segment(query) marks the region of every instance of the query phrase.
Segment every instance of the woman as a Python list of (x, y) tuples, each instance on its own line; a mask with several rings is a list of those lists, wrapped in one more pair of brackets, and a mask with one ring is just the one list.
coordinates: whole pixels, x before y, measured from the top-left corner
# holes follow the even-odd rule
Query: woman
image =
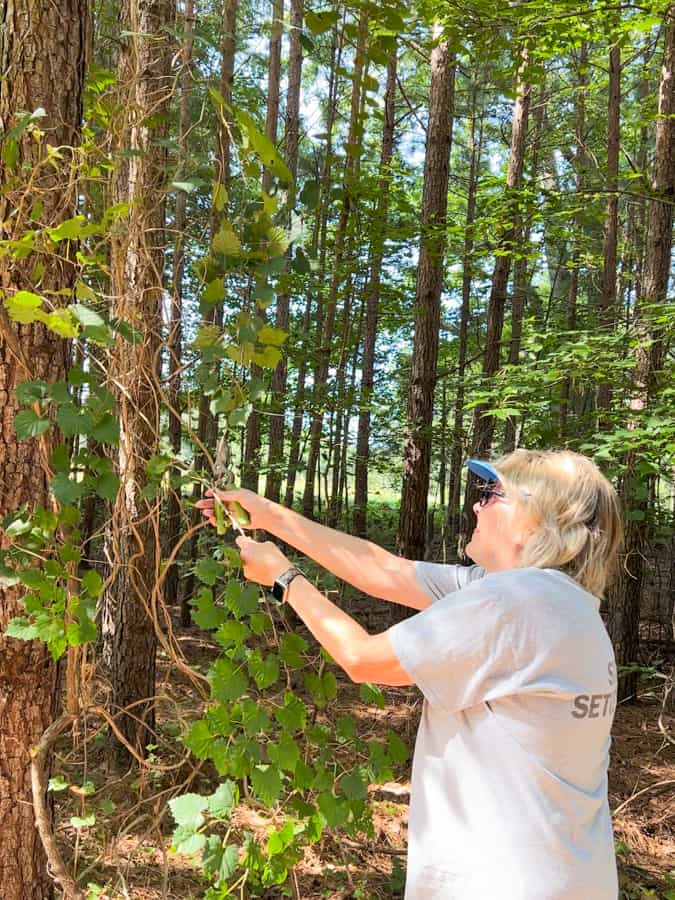
[[(274, 588), (296, 611), (316, 638), (354, 681), (394, 685), (418, 684), (425, 699), (413, 760), (406, 900), (617, 900), (617, 878), (606, 785), (611, 724), (616, 702), (616, 669), (612, 647), (597, 609), (615, 562), (622, 534), (616, 492), (591, 460), (568, 451), (516, 451), (491, 464), (470, 459), (468, 469), (481, 479), (476, 527), (466, 549), (474, 567), (450, 566), (404, 560), (371, 543), (331, 530), (245, 490), (216, 493), (226, 503), (239, 502), (250, 515), (250, 527), (269, 531), (365, 593), (412, 607), (421, 611), (380, 634), (370, 635), (301, 576), (275, 545), (238, 537), (246, 578)], [(199, 503), (207, 517), (215, 522), (212, 496)]]

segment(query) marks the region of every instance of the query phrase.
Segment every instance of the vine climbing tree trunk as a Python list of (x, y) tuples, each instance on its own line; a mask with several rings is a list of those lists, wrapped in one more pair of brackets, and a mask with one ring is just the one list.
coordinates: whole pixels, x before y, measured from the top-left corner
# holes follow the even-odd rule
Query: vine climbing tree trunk
[[(143, 496), (147, 462), (158, 450), (161, 394), (158, 360), (161, 347), (163, 286), (166, 150), (162, 147), (168, 102), (171, 93), (169, 28), (173, 18), (170, 0), (156, 0), (139, 5), (130, 0), (122, 0), (121, 18), (126, 35), (121, 38), (117, 81), (123, 93), (116, 135), (116, 147), (137, 152), (121, 158), (113, 178), (113, 201), (129, 205), (125, 226), (114, 233), (111, 250), (113, 316), (133, 323), (144, 339), (134, 344), (119, 338), (111, 354), (110, 387), (116, 397), (120, 427), (120, 442), (117, 465), (121, 484), (106, 531), (105, 553), (110, 572), (104, 599), (102, 626), (104, 660), (111, 680), (111, 705), (124, 739), (142, 756), (153, 739), (156, 641), (153, 613), (148, 604), (160, 570), (159, 504)], [(124, 766), (130, 761), (129, 750), (114, 736), (110, 747), (115, 761)]]
[[(20, 116), (42, 107), (46, 115), (38, 121), (41, 136), (29, 126), (13, 140), (11, 154), (5, 141), (0, 172), (0, 239), (19, 241), (27, 230), (54, 227), (75, 214), (77, 206), (75, 158), (70, 149), (79, 143), (86, 48), (84, 42), (89, 12), (86, 0), (65, 0), (57, 5), (17, 0), (0, 6), (0, 130), (5, 135), (20, 122)], [(31, 750), (51, 722), (57, 703), (57, 669), (44, 643), (0, 637), (0, 883), (3, 900), (48, 900), (53, 896), (52, 882), (35, 822), (31, 785)], [(42, 253), (40, 257), (44, 270), (35, 284), (33, 257), (18, 260), (5, 251), (0, 260), (0, 517), (18, 511), (23, 505), (48, 507), (48, 449), (45, 437), (18, 442), (13, 423), (17, 408), (15, 389), (19, 382), (38, 379), (50, 382), (64, 379), (68, 361), (68, 343), (40, 324), (14, 326), (9, 320), (1, 300), (19, 290), (39, 291), (54, 298), (73, 289), (75, 248), (62, 241), (58, 253)], [(9, 620), (22, 613), (19, 588), (0, 586), (0, 636)], [(61, 148), (58, 168), (45, 162), (48, 144)], [(20, 173), (25, 168), (31, 171), (31, 196), (26, 199)]]
[(431, 433), (440, 323), (440, 299), (442, 287), (449, 170), (453, 118), (455, 58), (451, 52), (448, 41), (440, 40), (440, 26), (434, 26), (434, 37), (438, 42), (432, 51), (430, 92), (422, 208), (422, 228), (415, 297), (415, 332), (407, 411), (407, 431), (404, 453), (402, 494), (398, 532), (398, 548), (403, 557), (424, 559), (431, 448)]

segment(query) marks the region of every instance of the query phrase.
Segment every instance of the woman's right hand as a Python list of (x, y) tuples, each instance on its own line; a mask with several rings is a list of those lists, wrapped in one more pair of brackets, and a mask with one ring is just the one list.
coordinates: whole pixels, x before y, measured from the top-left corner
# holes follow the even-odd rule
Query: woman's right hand
[[(196, 502), (195, 506), (201, 510), (203, 514), (213, 525), (217, 525), (214, 510), (216, 498), (223, 503), (241, 526), (248, 529), (266, 529), (270, 511), (274, 504), (270, 501), (250, 490), (241, 488), (229, 490), (214, 489), (207, 490), (203, 499)], [(242, 517), (239, 512), (237, 505), (243, 509), (247, 515), (248, 521), (240, 521)]]

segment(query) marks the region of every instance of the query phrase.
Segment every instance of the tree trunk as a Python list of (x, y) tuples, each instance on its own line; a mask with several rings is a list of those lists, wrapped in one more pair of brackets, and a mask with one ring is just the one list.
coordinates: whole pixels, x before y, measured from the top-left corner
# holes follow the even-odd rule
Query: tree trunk
[[(583, 228), (584, 214), (580, 199), (586, 179), (587, 157), (585, 146), (585, 112), (586, 90), (588, 82), (587, 68), (588, 64), (588, 44), (584, 41), (580, 50), (578, 65), (578, 77), (576, 94), (575, 147), (574, 165), (575, 169), (575, 186), (578, 210), (575, 215), (572, 242), (572, 263), (567, 301), (566, 320), (566, 329), (571, 332), (576, 328), (580, 262), (581, 258), (580, 244)], [(563, 383), (559, 416), (559, 428), (561, 440), (564, 441), (567, 434), (567, 423), (572, 380), (567, 375)]]
[(313, 517), (314, 498), (314, 484), (320, 449), (325, 398), (339, 287), (342, 270), (346, 234), (353, 203), (352, 192), (361, 152), (362, 142), (361, 101), (362, 81), (368, 32), (368, 12), (363, 10), (360, 16), (352, 82), (352, 92), (343, 189), (339, 218), (334, 241), (332, 267), (322, 338), (314, 381), (314, 407), (311, 427), (305, 486), (303, 494), (303, 514), (307, 517)]
[[(291, 16), (289, 38), (288, 84), (286, 104), (284, 151), (286, 163), (295, 181), (297, 175), (299, 138), (299, 110), (302, 64), (302, 45), (300, 41), (303, 19), (303, 0), (291, 0)], [(285, 424), (285, 395), (287, 375), (287, 360), (285, 355), (272, 373), (272, 414), (269, 427), (268, 469), (265, 496), (275, 502), (280, 500)], [(289, 310), (290, 296), (288, 290), (284, 289), (278, 294), (276, 312), (276, 327), (285, 331), (289, 331)], [(290, 213), (294, 205), (295, 183), (289, 186), (287, 201)], [(304, 394), (304, 382), (302, 388)]]
[(356, 449), (353, 518), (354, 534), (365, 537), (367, 533), (368, 470), (371, 414), (370, 407), (374, 384), (375, 350), (380, 297), (381, 275), (389, 203), (390, 167), (393, 153), (395, 118), (395, 101), (397, 66), (397, 51), (394, 47), (387, 69), (387, 80), (384, 104), (384, 120), (379, 170), (380, 174), (378, 199), (373, 224), (373, 237), (369, 270), (369, 280), (366, 290), (366, 313)]
[(474, 244), (474, 227), (478, 186), (478, 178), (483, 138), (483, 113), (481, 109), (477, 138), (476, 129), (478, 86), (474, 80), (471, 90), (471, 114), (469, 178), (462, 264), (462, 300), (458, 341), (457, 386), (454, 408), (451, 459), (448, 492), (448, 530), (451, 541), (456, 542), (460, 533), (461, 514), (460, 503), (462, 472), (462, 463), (464, 452), (464, 405), (468, 326), (470, 310), (472, 277), (473, 273), (472, 260)]
[[(173, 19), (169, 0), (154, 0), (138, 7), (130, 0), (122, 0), (121, 24), (131, 34), (121, 39), (118, 67), (122, 120), (116, 130), (118, 149), (140, 151), (120, 162), (113, 179), (113, 201), (130, 205), (126, 227), (115, 230), (111, 247), (113, 313), (118, 318), (134, 323), (144, 338), (135, 345), (119, 338), (111, 354), (110, 387), (117, 399), (120, 433), (118, 472), (121, 484), (107, 530), (105, 552), (110, 571), (102, 618), (104, 656), (111, 682), (111, 702), (115, 715), (132, 706), (129, 714), (122, 713), (116, 722), (124, 738), (140, 755), (153, 740), (156, 638), (152, 612), (147, 605), (160, 570), (159, 506), (142, 496), (147, 461), (158, 450), (161, 391), (158, 368), (162, 323), (166, 154), (160, 142), (166, 132), (164, 122), (171, 93), (169, 28)], [(128, 750), (113, 735), (111, 745), (116, 762), (125, 766), (130, 759)]]
[[(39, 140), (27, 130), (15, 141), (16, 163), (11, 163), (6, 152), (0, 165), (0, 240), (20, 240), (27, 230), (56, 226), (76, 213), (77, 196), (71, 176), (72, 155), (67, 148), (78, 145), (82, 113), (87, 5), (83, 0), (64, 0), (58, 5), (17, 0), (0, 8), (0, 124), (4, 133), (18, 124), (18, 114), (42, 107), (46, 114), (38, 123), (45, 136)], [(47, 900), (54, 895), (42, 845), (35, 826), (30, 769), (30, 752), (54, 717), (57, 695), (57, 668), (42, 641), (26, 642), (0, 636), (0, 821), (2, 825), (0, 872), (2, 900)], [(19, 381), (39, 379), (51, 382), (64, 379), (68, 360), (68, 344), (40, 324), (12, 326), (0, 300), (0, 405), (2, 420), (0, 431), (0, 518), (24, 506), (49, 505), (46, 460), (46, 438), (18, 441), (13, 424), (17, 408), (15, 389)], [(73, 264), (76, 249), (63, 242), (57, 252), (40, 254), (45, 267), (38, 287), (33, 280), (34, 257), (18, 260), (7, 252), (0, 257), (0, 291), (9, 297), (19, 290), (59, 293), (72, 289), (75, 272)], [(0, 635), (14, 616), (23, 614), (17, 588), (0, 588)], [(48, 143), (61, 148), (62, 160), (58, 169), (44, 162)], [(18, 176), (24, 166), (32, 173), (31, 195), (27, 199)], [(28, 201), (34, 198), (43, 204), (37, 222), (26, 218), (38, 205)]]
[[(185, 240), (187, 193), (179, 190), (176, 199), (173, 268), (173, 280), (171, 298), (171, 317), (167, 342), (169, 361), (169, 385), (168, 389), (169, 439), (173, 455), (179, 456), (181, 449), (182, 430), (181, 381), (180, 371), (182, 356), (182, 309), (183, 281), (185, 265)], [(193, 0), (185, 0), (183, 19), (184, 35), (182, 53), (182, 61), (179, 133), (179, 169), (184, 166), (187, 158), (187, 137), (190, 126), (190, 95), (191, 91), (194, 7)], [(167, 502), (165, 555), (168, 556), (180, 538), (181, 526), (181, 503), (180, 488), (170, 488)], [(178, 599), (178, 569), (175, 563), (168, 570), (165, 581), (165, 597), (168, 605), (174, 605)], [(180, 470), (173, 470), (174, 475), (178, 475)], [(181, 624), (189, 624), (189, 619)]]
[[(514, 266), (512, 299), (511, 304), (511, 338), (509, 348), (508, 364), (513, 367), (519, 365), (523, 322), (531, 277), (530, 261), (527, 256), (530, 245), (530, 236), (534, 211), (531, 204), (524, 215), (519, 210), (516, 220), (516, 244), (519, 249)], [(538, 179), (539, 155), (539, 148), (546, 105), (546, 83), (542, 81), (536, 107), (534, 132), (531, 144), (531, 169), (530, 181), (534, 190)], [(509, 416), (505, 422), (504, 445), (504, 453), (515, 450), (517, 424), (515, 416)]]
[[(600, 298), (600, 326), (609, 333), (614, 327), (616, 315), (617, 283), (618, 207), (618, 181), (620, 138), (620, 73), (621, 63), (619, 44), (611, 48), (609, 58), (608, 121), (606, 204), (604, 223), (602, 292)], [(597, 399), (598, 419), (598, 428), (604, 430), (610, 427), (609, 413), (612, 393), (609, 381), (602, 381), (599, 386)]]
[[(498, 371), (501, 364), (501, 346), (507, 285), (516, 233), (518, 192), (521, 182), (525, 155), (531, 88), (525, 77), (528, 61), (528, 53), (523, 49), (516, 100), (514, 106), (509, 160), (506, 183), (506, 200), (504, 216), (508, 223), (498, 240), (497, 255), (493, 271), (488, 308), (487, 329), (482, 369), (484, 383), (488, 384)], [(495, 417), (487, 414), (487, 407), (482, 403), (475, 410), (472, 455), (478, 458), (486, 458), (490, 456), (495, 424)], [(470, 480), (468, 480), (465, 493), (463, 523), (466, 529), (460, 537), (461, 551), (475, 524), (475, 518)]]
[[(651, 316), (649, 306), (666, 301), (670, 273), (673, 230), (673, 207), (675, 203), (675, 4), (670, 4), (665, 16), (664, 51), (659, 94), (652, 189), (648, 207), (647, 235), (646, 244), (650, 249), (645, 258), (643, 297), (636, 315), (636, 329), (641, 340), (635, 352), (634, 393), (631, 403), (635, 426), (647, 412), (662, 373), (664, 325), (658, 318)], [(627, 454), (622, 500), (628, 514), (625, 524), (625, 559), (621, 569), (621, 578), (611, 597), (611, 617), (609, 625), (619, 666), (638, 661), (640, 606), (644, 575), (644, 551), (648, 533), (649, 489), (644, 489), (645, 475), (640, 472), (640, 448), (636, 448)], [(634, 696), (638, 674), (632, 673), (620, 679), (619, 688), (620, 699)]]
[[(417, 273), (415, 305), (415, 331), (407, 412), (407, 432), (404, 452), (403, 479), (398, 536), (399, 551), (405, 558), (424, 559), (431, 448), (431, 435), (440, 325), (440, 301), (443, 279), (449, 167), (453, 122), (455, 59), (450, 50), (448, 41), (439, 41), (432, 51), (430, 97), (424, 173), (421, 244)], [(437, 40), (441, 31), (438, 25), (433, 29)]]

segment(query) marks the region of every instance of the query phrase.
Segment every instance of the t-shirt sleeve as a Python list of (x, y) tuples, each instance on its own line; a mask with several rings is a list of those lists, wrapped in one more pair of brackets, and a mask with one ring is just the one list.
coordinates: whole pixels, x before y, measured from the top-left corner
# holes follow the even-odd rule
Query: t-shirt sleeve
[(416, 579), (433, 601), (437, 601), (449, 594), (460, 590), (472, 582), (485, 576), (485, 570), (477, 565), (467, 566), (452, 564), (441, 564), (421, 561), (417, 561), (414, 565)]
[(430, 703), (441, 707), (452, 713), (488, 700), (513, 693), (518, 684), (518, 666), (514, 656), (520, 611), (519, 605), (505, 601), (488, 577), (470, 584), (453, 595), (444, 597), (421, 612), (395, 625), (388, 631), (392, 646), (402, 666)]

